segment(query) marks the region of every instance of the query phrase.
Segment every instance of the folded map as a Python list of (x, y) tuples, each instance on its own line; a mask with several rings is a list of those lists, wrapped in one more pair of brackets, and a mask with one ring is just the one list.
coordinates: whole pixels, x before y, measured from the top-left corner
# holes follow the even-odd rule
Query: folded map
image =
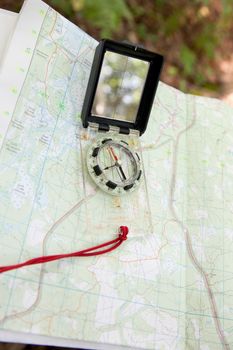
[(151, 233), (145, 228), (148, 222), (136, 220), (141, 215), (137, 202), (132, 201), (124, 212), (118, 208), (115, 216), (95, 192), (87, 196), (84, 190), (80, 143), (82, 132), (80, 114), (96, 45), (96, 41), (40, 0), (27, 0), (20, 13), (1, 68), (0, 81), (0, 265), (9, 265), (42, 255), (70, 252), (115, 238), (117, 228), (124, 218), (130, 230), (128, 239), (120, 249), (106, 255), (81, 259), (73, 259), (25, 268), (0, 275), (0, 330), (81, 341), (84, 348), (118, 348), (127, 346), (133, 349), (230, 349), (233, 339), (232, 317), (233, 257), (233, 109), (217, 99), (188, 95), (160, 82), (146, 133), (142, 137), (142, 151), (152, 222)]

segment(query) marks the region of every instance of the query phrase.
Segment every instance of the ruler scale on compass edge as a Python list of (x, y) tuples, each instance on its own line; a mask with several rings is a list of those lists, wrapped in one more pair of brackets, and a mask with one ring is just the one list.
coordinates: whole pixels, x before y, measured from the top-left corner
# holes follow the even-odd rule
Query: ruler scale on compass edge
[[(48, 263), (46, 267), (34, 266), (0, 274), (0, 337), (2, 341), (13, 340), (32, 343), (103, 349), (120, 349), (126, 347), (133, 349), (229, 349), (233, 341), (232, 320), (232, 263), (233, 243), (232, 200), (233, 196), (232, 175), (232, 149), (233, 139), (232, 108), (217, 100), (187, 95), (160, 82), (145, 133), (140, 138), (133, 134), (124, 134), (111, 146), (108, 141), (97, 146), (98, 140), (115, 139), (117, 127), (113, 123), (110, 131), (102, 130), (97, 139), (95, 120), (91, 128), (83, 129), (81, 113), (97, 42), (40, 0), (27, 0), (20, 13), (4, 62), (0, 82), (1, 147), (0, 154), (0, 265), (5, 266), (29, 260), (37, 256), (59, 254), (85, 249), (113, 239), (120, 222), (129, 227), (128, 239), (115, 251), (102, 256)], [(124, 109), (117, 104), (117, 99), (110, 99), (112, 109), (100, 107), (98, 94), (93, 105), (93, 113), (125, 122), (123, 111), (128, 111), (128, 122), (132, 124), (137, 109), (135, 103), (129, 110), (128, 106), (130, 87), (125, 83), (133, 76), (127, 73), (125, 82), (116, 61), (112, 69), (124, 83), (119, 93), (125, 104)], [(96, 172), (106, 172), (106, 178), (118, 187), (129, 180), (133, 182), (141, 169), (138, 187), (133, 191), (129, 190), (121, 196), (112, 195), (101, 190), (92, 178), (88, 168), (86, 151), (92, 161), (96, 156)], [(121, 67), (133, 66), (138, 62), (120, 57)], [(146, 74), (148, 66), (144, 64), (142, 71)], [(135, 84), (142, 81), (137, 77)]]

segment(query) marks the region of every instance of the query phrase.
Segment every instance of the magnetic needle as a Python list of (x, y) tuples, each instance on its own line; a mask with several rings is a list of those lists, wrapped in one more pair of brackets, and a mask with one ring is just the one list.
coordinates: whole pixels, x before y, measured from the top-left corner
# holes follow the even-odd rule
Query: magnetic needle
[(92, 144), (87, 153), (87, 167), (90, 175), (96, 184), (103, 190), (113, 195), (122, 195), (134, 191), (139, 186), (142, 176), (141, 162), (138, 153), (131, 150), (127, 142), (120, 140), (113, 140), (115, 139), (104, 137), (106, 138), (101, 138)]

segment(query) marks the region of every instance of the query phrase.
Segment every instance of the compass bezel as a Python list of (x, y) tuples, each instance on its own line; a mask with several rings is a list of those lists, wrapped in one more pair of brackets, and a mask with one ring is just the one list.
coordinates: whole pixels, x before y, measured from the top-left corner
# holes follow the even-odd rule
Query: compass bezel
[[(119, 196), (133, 192), (140, 185), (142, 178), (142, 168), (140, 156), (130, 148), (127, 142), (121, 139), (117, 140), (115, 138), (107, 137), (101, 137), (96, 140), (92, 143), (87, 152), (87, 156), (86, 160), (88, 172), (94, 182), (105, 192), (109, 194)], [(128, 179), (123, 186), (118, 183), (114, 183), (111, 178), (109, 178), (100, 166), (98, 162), (98, 154), (107, 144), (114, 145), (114, 144), (124, 148), (130, 155), (133, 159), (136, 165), (136, 171), (135, 175), (132, 180)]]

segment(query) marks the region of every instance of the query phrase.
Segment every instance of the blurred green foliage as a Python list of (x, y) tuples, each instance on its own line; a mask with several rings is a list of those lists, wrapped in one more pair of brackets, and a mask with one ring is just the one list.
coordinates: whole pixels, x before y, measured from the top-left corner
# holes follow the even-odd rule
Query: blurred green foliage
[(233, 0), (175, 0), (171, 1), (159, 0), (63, 0), (51, 0), (51, 4), (57, 7), (78, 24), (83, 24), (85, 29), (99, 39), (103, 37), (110, 37), (115, 39), (139, 42), (149, 49), (162, 52), (166, 58), (166, 63), (163, 76), (164, 80), (184, 90), (190, 89), (197, 93), (203, 93), (203, 89), (213, 93), (218, 90), (220, 85), (218, 67), (219, 50), (224, 39), (228, 40), (229, 33), (232, 29)]
[(102, 37), (109, 37), (113, 35), (121, 24), (122, 20), (126, 19), (130, 21), (132, 19), (131, 14), (125, 1), (125, 0), (110, 1), (108, 0), (85, 0), (83, 9), (82, 13), (85, 19), (89, 21), (96, 27), (100, 29)]
[[(105, 37), (121, 40), (128, 40), (132, 42), (137, 42), (152, 50), (161, 52), (166, 57), (166, 63), (163, 73), (163, 80), (179, 88), (198, 93), (213, 93), (219, 90), (221, 82), (219, 63), (221, 59), (231, 53), (233, 45), (233, 39), (231, 35), (233, 28), (233, 0), (112, 0), (44, 0), (97, 39)], [(13, 1), (15, 5), (23, 0)]]

